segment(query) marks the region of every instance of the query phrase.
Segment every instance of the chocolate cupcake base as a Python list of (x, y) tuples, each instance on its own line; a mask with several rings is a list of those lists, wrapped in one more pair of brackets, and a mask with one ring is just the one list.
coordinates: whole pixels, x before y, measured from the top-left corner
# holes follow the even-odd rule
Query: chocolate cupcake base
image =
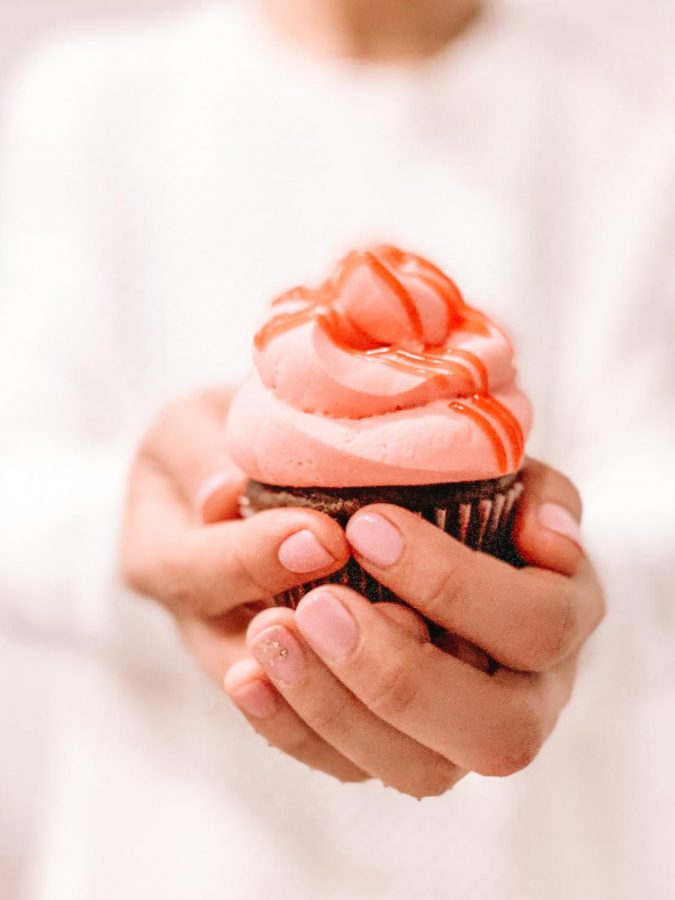
[[(374, 503), (392, 503), (411, 510), (468, 546), (512, 563), (517, 563), (511, 540), (511, 530), (518, 499), (524, 489), (516, 473), (496, 479), (479, 481), (415, 486), (392, 486), (337, 488), (301, 488), (276, 486), (250, 480), (241, 501), (241, 513), (245, 518), (266, 509), (282, 507), (310, 507), (331, 516), (344, 527), (351, 516), (364, 506)], [(373, 578), (352, 558), (344, 568), (326, 577), (305, 583), (275, 597), (275, 603), (294, 609), (305, 594), (323, 583), (337, 583), (351, 587), (374, 602), (400, 599)]]

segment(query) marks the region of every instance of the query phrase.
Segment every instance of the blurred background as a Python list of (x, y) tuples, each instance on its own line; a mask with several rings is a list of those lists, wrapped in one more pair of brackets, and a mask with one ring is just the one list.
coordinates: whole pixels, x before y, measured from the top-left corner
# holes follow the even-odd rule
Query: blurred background
[(140, 16), (190, 6), (189, 2), (177, 0), (21, 0), (21, 2), (4, 2), (0, 4), (0, 80), (4, 77), (18, 57), (43, 37), (63, 28), (78, 27), (82, 24), (103, 22), (107, 20)]
[[(586, 31), (589, 39), (597, 44), (598, 52), (628, 54), (647, 77), (667, 77), (675, 74), (675, 0), (496, 0), (499, 4), (529, 8), (533, 15), (555, 16), (563, 26)], [(23, 0), (14, 3), (7, 0), (0, 7), (0, 82), (14, 63), (33, 44), (52, 31), (115, 19), (144, 16), (205, 4), (199, 0), (84, 0)]]
[[(493, 0), (494, 4), (525, 10), (530, 16), (552, 19), (561, 35), (568, 35), (571, 47), (583, 42), (610, 67), (614, 64), (624, 72), (628, 69), (635, 80), (645, 80), (675, 97), (675, 0)], [(40, 52), (40, 47), (74, 30), (112, 27), (119, 22), (136, 22), (148, 18), (156, 18), (197, 7), (227, 4), (228, 0), (0, 0), (0, 105), (15, 73), (25, 60)], [(26, 688), (8, 707), (12, 719), (13, 741), (0, 742), (0, 770), (13, 771), (15, 748), (21, 745), (26, 777), (15, 777), (12, 796), (5, 795), (0, 803), (0, 835), (5, 836), (9, 849), (18, 860), (25, 847), (31, 845), (33, 808), (41, 799), (33, 784), (34, 772), (39, 772), (41, 763), (40, 729), (42, 723), (31, 718), (32, 710), (44, 705), (43, 686), (36, 681), (33, 697)], [(0, 878), (0, 899), (5, 899)], [(32, 791), (23, 789), (30, 779)], [(0, 123), (0, 156), (3, 145)], [(3, 804), (5, 818), (11, 817), (11, 822), (3, 822)]]

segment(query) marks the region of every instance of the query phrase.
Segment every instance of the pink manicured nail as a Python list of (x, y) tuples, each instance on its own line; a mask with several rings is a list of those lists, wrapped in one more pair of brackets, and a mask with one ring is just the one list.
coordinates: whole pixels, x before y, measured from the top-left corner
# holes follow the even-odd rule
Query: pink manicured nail
[(279, 699), (272, 687), (261, 679), (260, 667), (256, 661), (247, 658), (232, 665), (225, 675), (224, 684), (226, 691), (239, 708), (247, 714), (259, 719), (268, 718), (277, 711), (279, 704)]
[(208, 477), (198, 490), (195, 502), (197, 510), (203, 515), (206, 507), (210, 499), (224, 489), (237, 481), (240, 476), (231, 470), (222, 470), (215, 473)]
[(538, 512), (538, 518), (540, 523), (544, 528), (557, 533), (571, 540), (580, 547), (582, 546), (580, 527), (579, 523), (569, 511), (564, 507), (556, 503), (548, 502), (540, 506)]
[(352, 616), (339, 600), (327, 590), (319, 590), (300, 602), (296, 612), (296, 621), (302, 633), (319, 654), (335, 661), (342, 661), (355, 650), (359, 640), (359, 633), (357, 624)]
[(230, 697), (241, 710), (254, 718), (263, 719), (271, 717), (278, 710), (278, 701), (277, 696), (269, 685), (258, 679), (229, 692)]
[(272, 677), (286, 684), (291, 684), (299, 680), (303, 673), (304, 667), (304, 655), (300, 645), (287, 628), (279, 625), (275, 625), (265, 629), (253, 639), (250, 650), (258, 661)]
[(359, 554), (377, 566), (384, 568), (394, 565), (403, 553), (404, 547), (403, 537), (398, 529), (390, 522), (381, 515), (374, 513), (358, 514), (349, 521), (346, 530), (346, 534), (349, 542)]
[(319, 542), (311, 531), (304, 529), (287, 538), (279, 547), (278, 556), (280, 563), (289, 571), (295, 573), (306, 573), (327, 567), (335, 562), (334, 558)]

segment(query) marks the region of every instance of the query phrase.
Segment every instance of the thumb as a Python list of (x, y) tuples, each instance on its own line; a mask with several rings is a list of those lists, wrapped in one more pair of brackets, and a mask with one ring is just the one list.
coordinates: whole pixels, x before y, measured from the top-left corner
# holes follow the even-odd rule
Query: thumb
[(557, 471), (535, 460), (528, 459), (523, 475), (524, 491), (519, 503), (513, 534), (516, 549), (522, 560), (528, 564), (558, 572), (565, 575), (573, 575), (584, 555), (581, 541), (580, 524), (582, 508), (579, 492), (569, 479)]
[(414, 610), (408, 606), (399, 602), (381, 601), (375, 604), (376, 609), (400, 626), (414, 637), (421, 643), (426, 643), (429, 639), (429, 630), (423, 618)]
[(382, 601), (375, 604), (377, 609), (405, 630), (421, 643), (432, 642), (435, 646), (459, 660), (487, 673), (491, 672), (492, 662), (489, 656), (482, 650), (467, 640), (446, 630), (432, 627), (432, 635), (426, 621), (415, 611), (403, 603)]
[(145, 438), (141, 452), (146, 461), (154, 462), (168, 476), (187, 507), (193, 510), (199, 521), (209, 524), (235, 517), (238, 513), (238, 502), (246, 477), (230, 458), (225, 441), (225, 425), (233, 390), (211, 389), (176, 401), (164, 411)]

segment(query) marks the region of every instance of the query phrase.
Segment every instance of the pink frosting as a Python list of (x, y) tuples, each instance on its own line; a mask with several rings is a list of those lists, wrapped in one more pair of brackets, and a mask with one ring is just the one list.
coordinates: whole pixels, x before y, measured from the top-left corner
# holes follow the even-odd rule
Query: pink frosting
[(426, 260), (385, 246), (350, 254), (326, 283), (316, 290), (298, 288), (276, 299), (269, 319), (256, 337), (255, 371), (235, 395), (228, 420), (229, 448), (236, 462), (254, 479), (271, 484), (303, 487), (420, 484), (493, 478), (519, 469), (531, 414), (529, 402), (516, 386), (511, 346), (504, 334), (482, 314), (467, 306), (453, 282)]

